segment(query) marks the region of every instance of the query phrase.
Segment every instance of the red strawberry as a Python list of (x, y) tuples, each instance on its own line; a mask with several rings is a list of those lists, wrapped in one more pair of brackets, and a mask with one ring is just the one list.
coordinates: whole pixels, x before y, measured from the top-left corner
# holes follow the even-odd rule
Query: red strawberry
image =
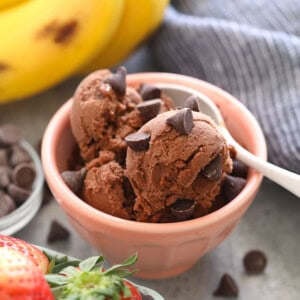
[(21, 253), (14, 249), (6, 247), (2, 247), (0, 250), (0, 300), (55, 300), (48, 285), (44, 278), (44, 274), (39, 269), (32, 261), (32, 259), (21, 254)]
[(0, 248), (2, 247), (6, 247), (14, 249), (22, 254), (27, 257), (30, 257), (32, 260), (44, 274), (46, 274), (49, 266), (49, 262), (47, 257), (36, 247), (22, 240), (8, 236), (2, 235), (0, 233)]

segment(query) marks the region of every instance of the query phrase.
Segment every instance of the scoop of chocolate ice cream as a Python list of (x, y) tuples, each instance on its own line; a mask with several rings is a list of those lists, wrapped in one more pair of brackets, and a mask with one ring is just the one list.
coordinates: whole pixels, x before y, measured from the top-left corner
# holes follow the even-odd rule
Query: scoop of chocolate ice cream
[(128, 144), (126, 163), (126, 172), (136, 195), (136, 200), (134, 208), (138, 221), (158, 222), (168, 214), (168, 209), (173, 205), (179, 200), (186, 200), (192, 203), (196, 202), (192, 217), (196, 217), (206, 214), (219, 193), (222, 180), (225, 174), (231, 171), (232, 164), (226, 142), (211, 119), (200, 112), (196, 112), (186, 109), (171, 111), (160, 114), (142, 126), (136, 135), (127, 138)]
[(120, 82), (120, 85), (124, 84), (124, 94), (120, 93), (119, 89), (110, 80), (117, 74), (113, 74), (108, 70), (101, 70), (93, 73), (86, 77), (80, 84), (76, 90), (73, 99), (73, 104), (71, 114), (71, 126), (73, 134), (79, 146), (81, 155), (85, 161), (89, 161), (94, 158), (98, 157), (100, 150), (106, 150), (113, 151), (116, 155), (116, 159), (121, 162), (125, 160), (126, 144), (124, 141), (124, 137), (140, 128), (143, 123), (142, 119), (136, 105), (143, 101), (141, 97), (137, 91), (130, 87), (126, 87), (126, 82)]

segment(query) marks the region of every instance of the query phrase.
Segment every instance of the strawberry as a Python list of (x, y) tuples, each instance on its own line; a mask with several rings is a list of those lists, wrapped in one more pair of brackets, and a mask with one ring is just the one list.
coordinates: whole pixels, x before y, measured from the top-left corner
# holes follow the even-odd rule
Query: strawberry
[(2, 247), (6, 247), (11, 248), (21, 253), (25, 256), (30, 258), (38, 267), (44, 274), (48, 272), (47, 271), (49, 266), (49, 262), (47, 257), (36, 247), (22, 240), (8, 236), (2, 235), (0, 233), (0, 248)]
[(34, 263), (31, 258), (25, 256), (17, 250), (7, 247), (0, 247), (0, 299), (3, 300), (54, 300), (51, 290), (44, 277), (44, 275)]
[(70, 265), (58, 271), (60, 273), (54, 274), (50, 274), (44, 275), (52, 288), (52, 292), (57, 300), (68, 299), (78, 299), (117, 300), (140, 300), (142, 299), (140, 294), (136, 287), (123, 278), (134, 273), (123, 268), (127, 267), (135, 263), (137, 259), (137, 255), (133, 255), (121, 264), (113, 266), (105, 271), (103, 267), (103, 256), (98, 256), (92, 257), (80, 262), (78, 266)]

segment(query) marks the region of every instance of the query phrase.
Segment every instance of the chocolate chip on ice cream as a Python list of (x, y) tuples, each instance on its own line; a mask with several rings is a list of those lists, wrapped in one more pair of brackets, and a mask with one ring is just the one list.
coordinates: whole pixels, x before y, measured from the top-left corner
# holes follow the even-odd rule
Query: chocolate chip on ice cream
[(133, 133), (135, 134), (131, 134), (124, 138), (128, 146), (129, 147), (134, 151), (142, 151), (147, 150), (149, 146), (149, 142), (151, 137), (150, 134), (146, 133)]
[(177, 111), (171, 116), (166, 119), (166, 123), (172, 126), (181, 134), (185, 135), (189, 134), (192, 130), (194, 125), (193, 122), (193, 117), (191, 109), (187, 108), (184, 108)]
[(140, 88), (139, 90), (142, 97), (145, 101), (154, 99), (161, 98), (161, 90), (157, 87), (153, 85), (149, 84), (141, 84)]
[(170, 206), (171, 212), (175, 217), (177, 220), (181, 221), (189, 219), (192, 215), (193, 215), (196, 204), (196, 202), (192, 200), (181, 199), (177, 199), (175, 203), (174, 203)]
[(202, 111), (200, 109), (200, 102), (201, 104), (199, 97), (195, 95), (191, 95), (193, 96), (188, 97), (184, 104), (185, 109), (186, 108), (189, 108), (194, 111), (198, 112)]
[(246, 184), (246, 180), (243, 178), (239, 177), (235, 177), (228, 175), (226, 175), (224, 179), (223, 186), (223, 192), (228, 202), (229, 201), (230, 201), (236, 197), (242, 190)]
[(84, 180), (86, 174), (86, 170), (87, 169), (83, 168), (77, 171), (70, 171), (68, 170), (61, 173), (62, 178), (65, 183), (70, 189), (73, 192), (77, 195), (78, 195), (81, 193)]
[(137, 105), (137, 109), (138, 109), (142, 117), (145, 122), (148, 121), (153, 118), (159, 113), (162, 101), (161, 99), (155, 99), (140, 103)]
[(104, 82), (110, 84), (112, 88), (116, 93), (120, 95), (124, 95), (126, 91), (126, 76), (127, 72), (125, 67), (119, 67), (116, 73), (104, 80)]
[(202, 170), (201, 173), (210, 180), (214, 181), (218, 181), (221, 179), (222, 175), (222, 157), (221, 155), (217, 155), (214, 159), (207, 164)]

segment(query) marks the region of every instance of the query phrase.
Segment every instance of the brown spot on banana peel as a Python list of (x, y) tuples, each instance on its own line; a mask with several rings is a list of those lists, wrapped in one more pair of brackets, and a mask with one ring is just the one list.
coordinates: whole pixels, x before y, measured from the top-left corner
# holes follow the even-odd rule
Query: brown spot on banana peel
[(12, 68), (7, 64), (2, 62), (0, 62), (0, 63), (0, 73), (4, 72), (10, 69)]
[(72, 38), (74, 35), (76, 31), (78, 26), (78, 22), (75, 20), (71, 20), (58, 28), (54, 37), (54, 42), (58, 44), (65, 44), (69, 42)]
[(41, 39), (50, 38), (55, 44), (64, 45), (68, 43), (76, 33), (78, 26), (78, 21), (76, 20), (72, 20), (62, 23), (57, 20), (53, 20), (55, 21), (52, 21), (46, 25), (40, 30), (36, 36), (37, 39)]

